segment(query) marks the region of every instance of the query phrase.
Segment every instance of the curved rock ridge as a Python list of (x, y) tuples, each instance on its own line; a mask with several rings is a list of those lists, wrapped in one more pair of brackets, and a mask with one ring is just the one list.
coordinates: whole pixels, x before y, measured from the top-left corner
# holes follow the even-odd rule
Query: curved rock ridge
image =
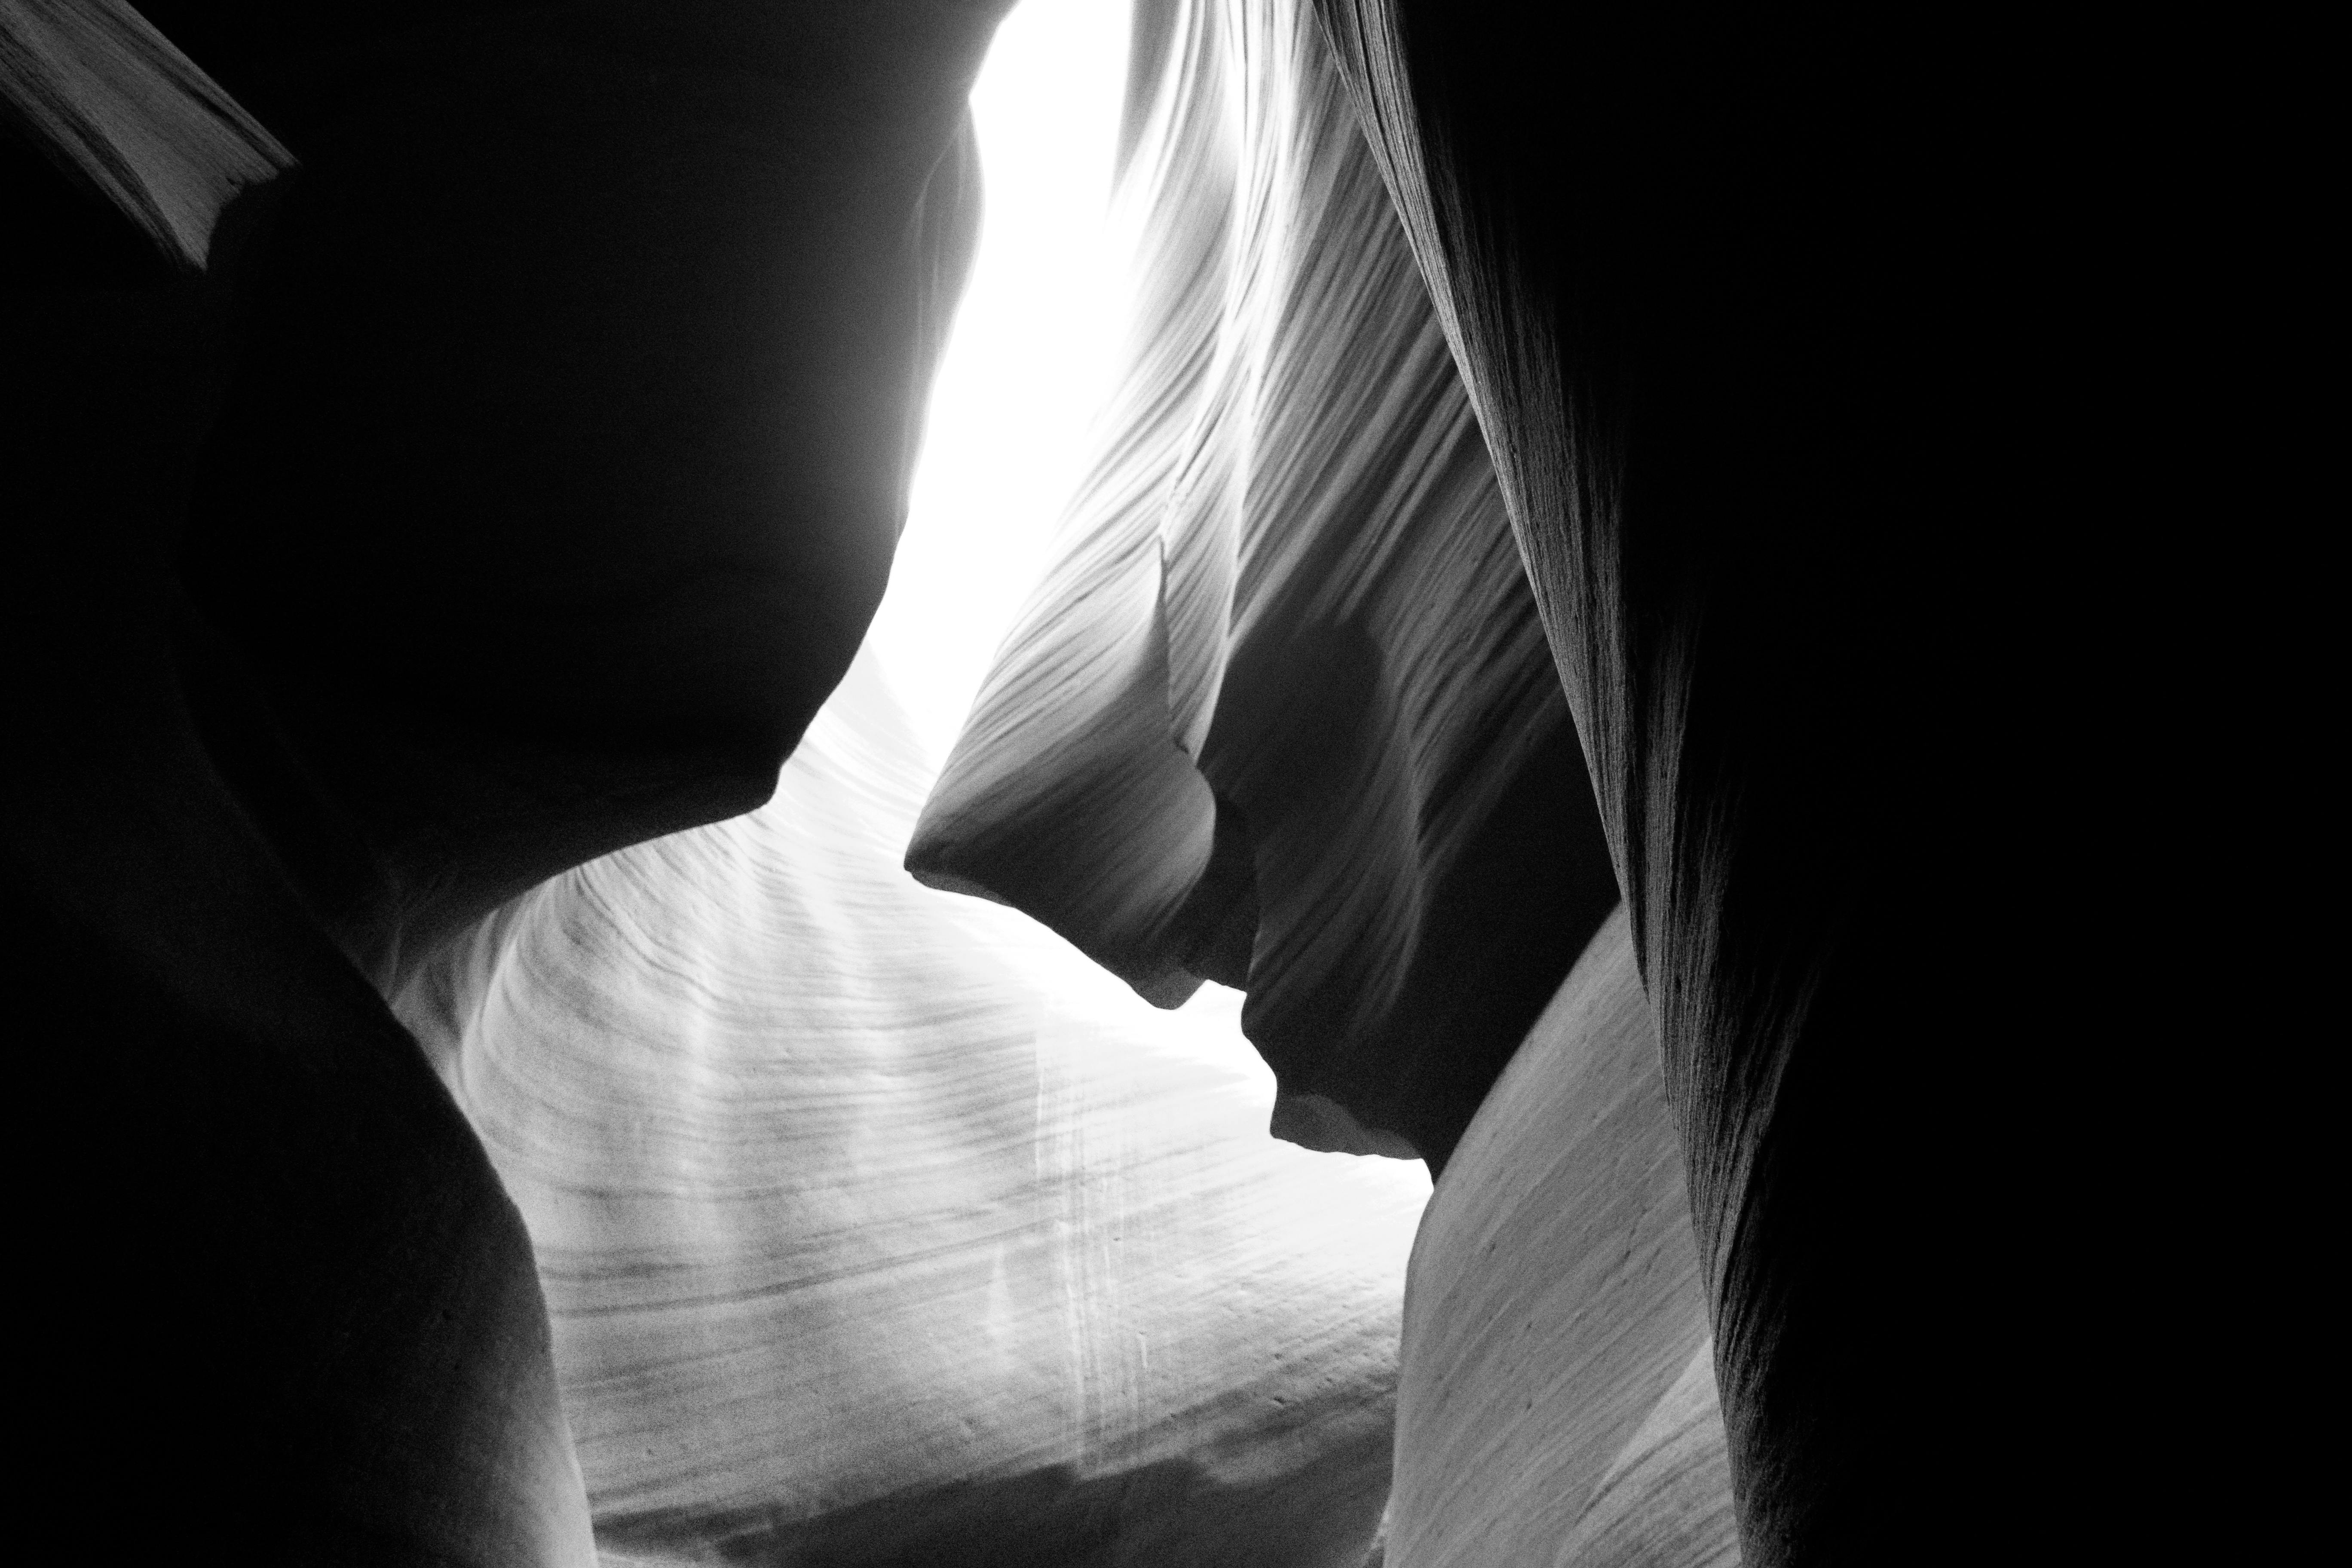
[[(2125, 595), (2035, 602), (2054, 567), (2135, 509), (2113, 487), (2131, 468), (2076, 414), (2132, 405), (2073, 357), (2085, 330), (2052, 257), (2110, 290), (2142, 258), (2076, 244), (2077, 179), (2101, 126), (2140, 115), (2095, 100), (2109, 79), (2068, 40), (1859, 8), (1317, 0), (1478, 408), (1601, 805), (1681, 1136), (1747, 1560), (1758, 1568), (1880, 1563), (1895, 1542), (1918, 1561), (1980, 1562), (2013, 1552), (2012, 1520), (1981, 1506), (1981, 1456), (2014, 1449), (2014, 1416), (2083, 1374), (2073, 1355), (2123, 1300), (2168, 1299), (2136, 1271), (2092, 1282), (2075, 1195), (2169, 1157), (2153, 1145), (2098, 1147), (2096, 1131), (2164, 1124), (2112, 1112), (2106, 1057), (2084, 1041), (2144, 1037), (2119, 1018), (2125, 968), (2085, 954), (2138, 919), (2084, 847), (2163, 764), (2099, 769), (2073, 805), (2064, 781), (2090, 733), (2077, 694), (2118, 682), (2042, 637)], [(1987, 964), (1988, 932), (2019, 930), (2011, 867), (2049, 867), (2066, 935)], [(2035, 1064), (2029, 1091), (1982, 1068), (1997, 1055)], [(2079, 1484), (2058, 1464), (2019, 1492), (2059, 1496)], [(1932, 1345), (1932, 1388), (1889, 1374)]]
[(965, 101), (1003, 0), (561, 1), (557, 4), (406, 8), (160, 5), (164, 29), (299, 156), (251, 281), (234, 376), (196, 469), (177, 564), (201, 617), (218, 635), (214, 684), (244, 699), (199, 717), (337, 938), (387, 993), (443, 939), (541, 880), (614, 848), (752, 808), (855, 651), (888, 575), (929, 380), (977, 232), (980, 189)]
[(239, 189), (268, 181), (293, 166), (293, 157), (269, 132), (134, 9), (113, 0), (0, 0), (0, 105), (41, 145), (126, 216), (182, 268), (203, 269), (222, 209)]
[(1247, 987), (1246, 1028), (1282, 1085), (1276, 1128), (1311, 1144), (1422, 1152), (1438, 1163), (1616, 893), (1578, 751), (1481, 437), (1414, 263), (1310, 13), (1279, 0), (1204, 3), (1139, 6), (1118, 206), (1135, 249), (1129, 369), (1100, 422), (1099, 460), (1068, 508), (1056, 556), (1003, 648), (920, 822), (907, 863), (920, 879), (1024, 909), (1164, 1006), (1208, 977)]
[(0, 133), (0, 226), (7, 236), (0, 357), (0, 478), (13, 557), (0, 582), (0, 729), (12, 747), (0, 784), (0, 963), (27, 1103), (54, 1108), (16, 1141), (18, 1186), (53, 1192), (23, 1227), (42, 1280), (16, 1303), (27, 1355), (14, 1397), (42, 1435), (16, 1467), (86, 1558), (143, 1563), (186, 1558), (198, 1533), (252, 1565), (449, 1563), (454, 1568), (592, 1568), (591, 1521), (560, 1403), (542, 1298), (523, 1226), (471, 1130), (383, 1003), (336, 945), (209, 746), (193, 709), (188, 608), (168, 565), (193, 454), (205, 441), (232, 354), (234, 292), (280, 153), (255, 122), (125, 6), (95, 1), (0, 5), (0, 91), (42, 147)]
[(1387, 1521), (1386, 1562), (1397, 1568), (1489, 1568), (1541, 1563), (1574, 1568), (1617, 1561), (1680, 1568), (1737, 1560), (1727, 1462), (1707, 1342), (1706, 1305), (1650, 1007), (1640, 985), (1627, 915), (1622, 907), (1595, 935), (1472, 1121), (1423, 1215), (1410, 1265), (1402, 1342), (1395, 1489)]
[(409, 986), (400, 1010), (439, 1063), (528, 1220), (549, 1300), (558, 1368), (607, 1563), (757, 1562), (1354, 1565), (1371, 1539), (1387, 1490), (1402, 1267), (1426, 1184), (1416, 1169), (1296, 1149), (1265, 1136), (1271, 1086), (1225, 1016), (1156, 1012), (1020, 915), (919, 887), (898, 864), (927, 778), (871, 656), (862, 654), (758, 813), (600, 858), (510, 903)]
[[(18, 1478), (109, 1561), (169, 1562), (204, 1531), (251, 1564), (585, 1568), (596, 1552), (529, 1237), (473, 1130), (373, 988), (511, 893), (604, 849), (752, 805), (856, 648), (890, 552), (921, 394), (977, 213), (961, 102), (998, 8), (984, 5), (225, 6), (156, 2), (148, 23), (115, 0), (16, 0), (0, 7), (0, 106), (31, 138), (0, 133), (0, 478), (14, 556), (0, 584), (0, 728), (16, 748), (0, 785), (0, 952), (34, 1101), (96, 1106), (100, 1133), (43, 1150), (19, 1186), (80, 1173), (28, 1228), (57, 1288), (33, 1293), (21, 1405), (47, 1436)], [(156, 1411), (187, 1437), (158, 1447)]]

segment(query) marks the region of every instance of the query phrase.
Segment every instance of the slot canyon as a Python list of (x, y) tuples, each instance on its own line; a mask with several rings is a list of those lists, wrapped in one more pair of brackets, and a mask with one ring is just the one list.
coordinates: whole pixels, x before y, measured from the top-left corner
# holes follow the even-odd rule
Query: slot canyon
[[(4, 0), (8, 743), (0, 898), (19, 1092), (27, 1510), (72, 1521), (67, 1561), (379, 1567), (1790, 1568), (2012, 1559), (2050, 1466), (2158, 1440), (2070, 1369), (2116, 1356), (2113, 1302), (2176, 1294), (2116, 1193), (2169, 1123), (2126, 1109), (2106, 910), (2135, 899), (2092, 841), (2132, 810), (2082, 756), (2100, 663), (2049, 638), (2016, 565), (2088, 550), (2099, 510), (2052, 471), (2028, 270), (2063, 182), (2031, 52), (1922, 12), (1384, 0), (420, 0), (411, 5)], [(993, 41), (1055, 5), (1104, 26), (1101, 299), (1033, 297), (1090, 354), (1083, 442), (1022, 506), (1026, 543), (981, 536), (974, 486), (921, 488), (919, 459), (993, 198), (973, 96)], [(975, 363), (973, 394), (1017, 427), (1047, 396)], [(996, 564), (982, 642), (924, 642)], [(2126, 1252), (2137, 1285), (2084, 1284)]]

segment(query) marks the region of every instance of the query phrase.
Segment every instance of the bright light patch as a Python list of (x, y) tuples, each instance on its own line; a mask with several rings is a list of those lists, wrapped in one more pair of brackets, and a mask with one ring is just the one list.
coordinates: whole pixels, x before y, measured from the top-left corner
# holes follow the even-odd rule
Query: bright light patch
[(1089, 426), (1105, 396), (1119, 321), (1119, 259), (1109, 253), (1107, 218), (1123, 89), (1129, 6), (1121, 0), (1023, 0), (1002, 26), (971, 96), (982, 165), (985, 212), (979, 252), (934, 384), (910, 507), (888, 590), (867, 639), (935, 767), (942, 763), (1022, 600), (1041, 572), (1053, 528), (1080, 479)]
[[(1129, 7), (1125, 0), (1023, 0), (1001, 26), (971, 95), (985, 191), (981, 244), (934, 383), (905, 527), (886, 595), (866, 640), (935, 772), (942, 766), (998, 648), (1045, 564), (1054, 530), (1082, 479), (1094, 419), (1111, 389), (1112, 353), (1122, 330), (1124, 258), (1115, 253), (1108, 218), (1124, 84)], [(1206, 984), (1182, 1010), (1163, 1014), (1055, 936), (1012, 911), (986, 908), (970, 914), (1004, 924), (1003, 960), (1019, 964), (1063, 1012), (1231, 1068), (1271, 1108), (1272, 1076), (1239, 1033), (1240, 992)]]
[[(1082, 479), (1094, 420), (1112, 388), (1113, 353), (1123, 337), (1125, 258), (1115, 247), (1108, 209), (1125, 78), (1129, 6), (1126, 0), (1023, 0), (1002, 26), (971, 95), (983, 175), (984, 214), (977, 258), (935, 379), (904, 532), (887, 594), (866, 640), (935, 772), (942, 766), (1001, 643), (1045, 563), (1055, 528)], [(1241, 992), (1206, 984), (1182, 1009), (1161, 1013), (1053, 934), (1010, 911), (985, 905), (975, 916), (1004, 921), (1003, 960), (1019, 964), (1076, 1027), (1088, 1021), (1234, 1073), (1264, 1116), (1274, 1102), (1273, 1076), (1240, 1033)], [(1359, 1168), (1367, 1203), (1382, 1188), (1425, 1200), (1430, 1180), (1422, 1163), (1369, 1160)]]

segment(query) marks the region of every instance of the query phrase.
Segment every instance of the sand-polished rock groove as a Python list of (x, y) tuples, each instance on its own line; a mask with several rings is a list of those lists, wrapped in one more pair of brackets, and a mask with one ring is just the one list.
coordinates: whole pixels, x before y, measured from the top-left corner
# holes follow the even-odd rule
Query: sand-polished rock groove
[(558, 1371), (607, 1561), (1129, 1564), (1353, 1568), (1386, 1499), (1404, 1259), (1425, 1188), (1416, 1170), (1295, 1148), (1265, 1135), (1270, 1086), (1235, 1033), (1219, 1059), (1103, 974), (1075, 989), (1040, 973), (1036, 952), (1061, 945), (1016, 914), (919, 887), (898, 865), (927, 775), (869, 657), (861, 656), (756, 815), (622, 852), (556, 879), (499, 913), (409, 991), (402, 1011), (439, 1059), (529, 1223), (549, 1298)]
[[(2074, 1194), (2163, 1156), (2103, 1152), (2062, 1179), (2042, 1162), (2105, 1129), (2152, 1125), (2108, 1111), (2103, 1039), (2125, 1040), (2107, 979), (2084, 980), (2080, 1016), (2047, 1009), (2087, 968), (2075, 932), (2131, 927), (2105, 870), (2064, 877), (2102, 911), (2069, 915), (2063, 939), (1987, 968), (1985, 934), (2017, 923), (2007, 866), (2082, 861), (2081, 809), (2048, 783), (2084, 755), (2078, 696), (2090, 667), (2018, 637), (2048, 619), (2017, 595), (2130, 509), (2081, 501), (2116, 465), (2069, 423), (2084, 384), (2050, 348), (2079, 332), (2043, 259), (2063, 249), (2084, 86), (2100, 76), (1995, 27), (1950, 29), (1924, 11), (1316, 0), (1485, 428), (1601, 805), (1680, 1133), (1747, 1558), (1756, 1567), (1994, 1559), (2017, 1551), (2013, 1513), (1982, 1507), (1974, 1468), (2011, 1445), (2015, 1416), (2077, 1379), (2075, 1348), (2142, 1285), (2087, 1280)], [(2084, 1521), (2080, 1553), (2115, 1555), (2106, 1509), (2054, 1507)], [(2032, 1065), (2032, 1088), (1974, 1067), (1993, 1051)], [(2131, 793), (2103, 760), (2084, 802)], [(1933, 1363), (1931, 1393), (1894, 1371)], [(2063, 1331), (2047, 1315), (2061, 1298), (2082, 1303)], [(2035, 1484), (2064, 1496), (2069, 1458)], [(2084, 276), (2140, 266), (2116, 254)]]
[(1471, 1123), (1428, 1208), (1414, 1244), (1405, 1310), (1395, 1485), (1386, 1546), (1390, 1568), (1730, 1568), (1739, 1561), (1725, 1435), (1716, 1391), (1706, 1300), (1652, 1013), (1636, 973), (1628, 917), (1622, 908), (1596, 934)]
[(1128, 369), (1099, 424), (1099, 458), (1067, 511), (1057, 555), (1004, 645), (908, 851), (918, 877), (1024, 909), (1163, 1005), (1209, 977), (1248, 988), (1245, 1026), (1282, 1082), (1277, 1126), (1310, 1144), (1444, 1155), (1616, 893), (1583, 771), (1484, 444), (1420, 276), (1313, 17), (1303, 5), (1255, 1), (1140, 5), (1117, 207), (1134, 252)]
[[(1388, 1554), (1412, 1567), (1718, 1557), (1726, 1475), (1750, 1568), (2007, 1560), (2036, 1511), (2083, 1540), (2066, 1560), (2167, 1560), (2198, 1514), (2263, 1515), (2218, 1476), (2182, 1391), (2269, 1386), (2204, 1305), (2281, 1254), (2237, 1239), (2273, 1163), (2215, 1156), (2240, 1082), (2276, 1099), (2304, 1031), (2225, 1030), (2189, 1002), (2297, 964), (2196, 962), (2177, 868), (2250, 866), (2276, 813), (2220, 805), (2200, 770), (2266, 780), (2226, 734), (2276, 674), (2231, 663), (2205, 591), (2144, 593), (2126, 563), (2245, 560), (2269, 509), (2177, 483), (2263, 374), (2205, 376), (2179, 353), (2254, 296), (2161, 259), (2239, 220), (2195, 187), (2277, 162), (2228, 152), (2212, 67), (2117, 68), (2141, 25), (2073, 48), (2061, 24), (1888, 7), (1351, 0), (1140, 5), (1121, 188), (1135, 303), (1097, 466), (911, 847), (923, 877), (1034, 914), (1154, 1003), (1229, 981), (1283, 1092), (1250, 1115), (1304, 1142), (1423, 1153), (1443, 1173), (1409, 1279)], [(924, 922), (877, 946), (867, 866), (780, 886), (762, 858), (835, 853), (757, 808), (850, 662), (890, 569), (923, 396), (980, 216), (967, 100), (1000, 0), (418, 0), (412, 5), (0, 0), (0, 943), (26, 1149), (22, 1492), (89, 1557), (163, 1563), (227, 1543), (250, 1568), (587, 1568), (591, 1494), (620, 1557), (893, 1551), (945, 1520), (1013, 1561), (1047, 1534), (1081, 1553), (1351, 1552), (1370, 1519), (1386, 1373), (1309, 1237), (1198, 1266), (1177, 1176), (1232, 1196), (1218, 1234), (1287, 1236), (1250, 1205), (1326, 1166), (1226, 1161), (1216, 1096), (1165, 1064), (1135, 1069), (1172, 1109), (1139, 1121), (1060, 1021), (1030, 1022)], [(883, 790), (889, 745), (831, 734), (809, 756)], [(2177, 156), (2124, 80), (2215, 121)], [(499, 1161), (385, 1005), (425, 1027)], [(766, 1077), (777, 1039), (801, 1042), (812, 1100)], [(2235, 868), (2225, 928), (2276, 923)], [(2118, 244), (2086, 231), (2117, 205), (2154, 212)], [(1323, 1307), (1267, 1318), (1286, 1268)], [(2187, 432), (2158, 453), (2104, 426)]]

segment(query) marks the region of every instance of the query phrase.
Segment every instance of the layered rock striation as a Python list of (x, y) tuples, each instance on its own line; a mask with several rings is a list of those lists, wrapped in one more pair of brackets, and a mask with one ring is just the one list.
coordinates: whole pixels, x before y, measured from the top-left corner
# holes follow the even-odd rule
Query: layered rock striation
[(21, 1479), (106, 1556), (162, 1561), (215, 1542), (252, 1563), (587, 1568), (594, 1547), (529, 1238), (477, 1136), (378, 994), (499, 902), (604, 850), (753, 805), (855, 648), (887, 564), (921, 400), (974, 216), (962, 101), (996, 11), (982, 7), (452, 7), (390, 12), (22, 0), (0, 10), (0, 185), (9, 233), (0, 391), (10, 543), (0, 717), (15, 751), (0, 788), (1, 943), (33, 1104), (88, 1108), (92, 1136), (32, 1137), (24, 1186), (80, 1171), (34, 1228), (54, 1289), (37, 1301), (24, 1402), (47, 1436)]
[(1426, 1188), (1416, 1169), (1303, 1151), (1265, 1135), (1270, 1087), (1235, 1031), (1152, 1011), (1016, 914), (919, 887), (898, 864), (929, 776), (869, 655), (860, 657), (758, 813), (620, 853), (557, 878), (501, 910), (410, 986), (400, 1011), (442, 1067), (530, 1226), (549, 1300), (557, 1366), (606, 1562), (1245, 1565), (1355, 1568), (1387, 1499), (1404, 1259)]
[[(778, 807), (748, 819), (844, 673), (888, 570), (927, 381), (971, 239), (977, 194), (963, 98), (1001, 5), (939, 3), (429, 5), (405, 10), (0, 0), (1, 197), (14, 217), (0, 432), (8, 440), (0, 920), (28, 1105), (85, 1110), (19, 1184), (37, 1194), (33, 1494), (137, 1559), (185, 1553), (192, 1520), (257, 1563), (586, 1566), (594, 1517), (614, 1558), (1034, 1552), (1046, 1533), (1082, 1560), (1345, 1561), (1373, 1516), (1400, 1210), (1370, 1205), (1371, 1266), (1318, 1249), (1362, 1174), (1251, 1139), (1217, 1074), (1052, 1016), (984, 957), (1006, 929), (888, 876), (912, 805), (887, 729), (822, 728)], [(1174, 0), (1140, 6), (1119, 201), (1136, 259), (1129, 368), (1056, 560), (1002, 654), (906, 854), (920, 878), (1026, 910), (1159, 1005), (1224, 980), (1277, 1077), (1276, 1128), (1310, 1144), (1421, 1153), (1444, 1173), (1409, 1267), (1388, 1562), (1720, 1563), (1814, 1565), (2012, 1552), (2020, 1429), (2109, 1325), (2061, 1309), (2113, 1224), (2092, 1207), (2162, 1162), (2115, 1108), (2117, 964), (2010, 942), (2063, 893), (2099, 887), (2082, 925), (2132, 930), (2114, 888), (2074, 864), (2137, 780), (2053, 794), (2094, 666), (2046, 647), (2000, 670), (2019, 608), (1990, 563), (2034, 577), (2099, 509), (2032, 467), (2080, 422), (2044, 393), (2048, 215), (2079, 197), (2038, 34), (1811, 10)], [(2019, 994), (2042, 971), (2068, 976), (2063, 1008)], [(2135, 1260), (2133, 1311), (2177, 1292)]]
[[(1745, 1552), (1754, 1566), (1882, 1562), (1890, 1549), (1966, 1562), (2013, 1550), (2006, 1521), (1968, 1479), (2065, 1372), (2053, 1350), (2097, 1329), (2050, 1323), (2079, 1239), (2060, 1191), (2093, 1177), (1994, 1152), (2068, 1147), (2103, 1116), (2077, 1050), (2106, 1023), (2053, 1024), (2039, 980), (2081, 955), (1988, 958), (1987, 935), (2016, 921), (2005, 867), (2074, 861), (2053, 837), (2061, 763), (2077, 746), (2071, 656), (2015, 641), (2053, 618), (2024, 603), (2101, 509), (2047, 481), (2088, 451), (2035, 384), (2080, 324), (2053, 311), (2045, 265), (2075, 198), (2062, 39), (1822, 7), (1768, 13), (1696, 5), (1586, 7), (1317, 0), (1486, 435), (1592, 779), (1659, 1035), (1711, 1316)], [(2021, 1035), (2033, 1039), (2033, 1088), (2004, 1088), (1986, 1056)], [(1930, 1345), (1932, 1390), (1895, 1374)]]
[(1276, 1125), (1311, 1145), (1423, 1153), (1440, 1164), (1502, 1065), (1616, 896), (1584, 773), (1482, 437), (1405, 239), (1312, 16), (1285, 4), (1139, 6), (1117, 209), (1134, 247), (1128, 371), (1101, 418), (1100, 458), (1068, 508), (1055, 556), (999, 656), (910, 845), (908, 866), (930, 884), (980, 894), (1032, 913), (1163, 1005), (1209, 977), (1248, 989), (1245, 1027), (1283, 1085)]
[(1723, 1423), (1717, 1403), (1705, 1293), (1651, 1009), (1640, 985), (1626, 912), (1622, 908), (1597, 932), (1474, 1118), (1422, 1221), (1410, 1266), (1401, 1364), (1395, 1493), (1390, 1508), (1385, 1562), (1430, 1568), (1495, 1564), (1712, 1568), (1739, 1562)]

